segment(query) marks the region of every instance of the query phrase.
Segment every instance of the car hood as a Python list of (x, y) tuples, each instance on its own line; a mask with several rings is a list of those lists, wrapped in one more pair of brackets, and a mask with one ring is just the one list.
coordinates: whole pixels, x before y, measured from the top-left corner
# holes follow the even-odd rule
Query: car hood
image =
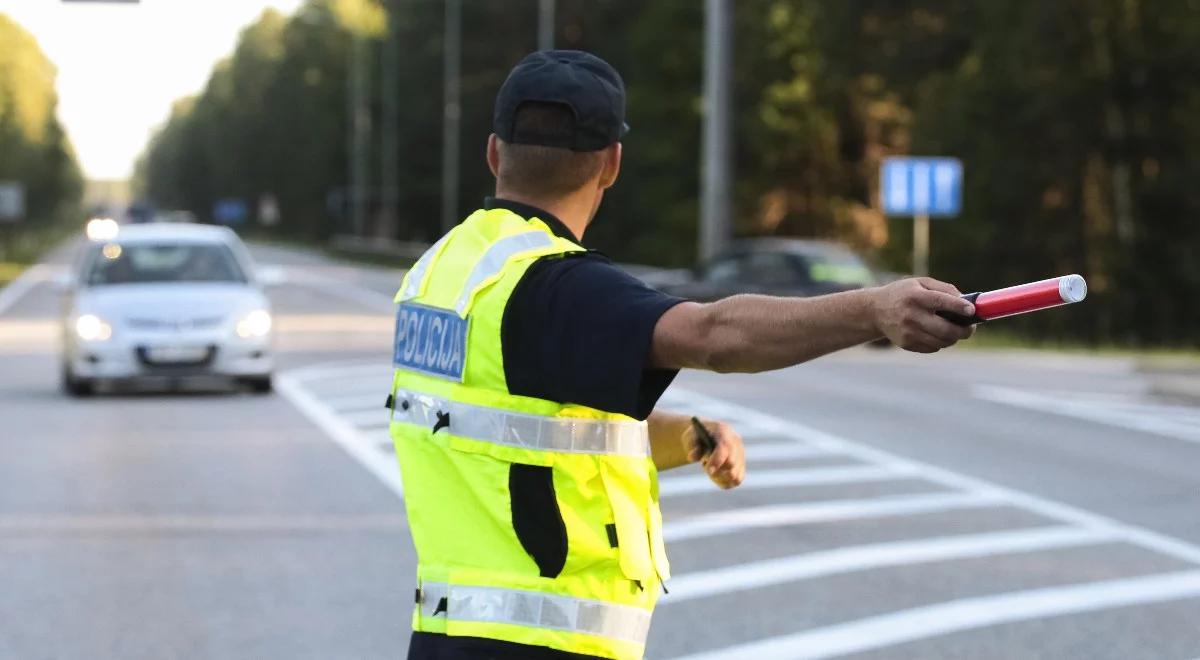
[(206, 319), (213, 323), (268, 306), (265, 296), (255, 287), (243, 284), (211, 283), (156, 283), (152, 284), (124, 284), (93, 287), (78, 292), (74, 306), (75, 314), (95, 314), (111, 322), (124, 324), (130, 321), (180, 322)]

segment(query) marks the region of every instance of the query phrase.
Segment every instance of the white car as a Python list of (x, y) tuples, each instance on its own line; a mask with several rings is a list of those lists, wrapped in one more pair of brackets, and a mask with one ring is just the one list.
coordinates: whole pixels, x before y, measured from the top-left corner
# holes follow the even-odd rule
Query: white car
[(103, 235), (86, 243), (70, 280), (63, 283), (66, 290), (62, 374), (63, 390), (74, 397), (90, 395), (99, 381), (164, 380), (169, 383), (196, 376), (227, 376), (262, 394), (271, 390), (272, 357), (272, 317), (268, 301), (257, 281), (247, 248), (228, 228), (201, 225), (155, 224), (120, 227), (114, 235)]

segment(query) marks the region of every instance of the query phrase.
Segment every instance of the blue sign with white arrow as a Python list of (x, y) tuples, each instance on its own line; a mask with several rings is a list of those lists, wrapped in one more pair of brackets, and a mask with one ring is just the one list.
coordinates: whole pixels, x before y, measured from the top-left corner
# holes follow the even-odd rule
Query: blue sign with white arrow
[(901, 216), (927, 215), (933, 217), (953, 217), (961, 211), (963, 170), (961, 162), (957, 158), (937, 157), (893, 157), (884, 159), (881, 168), (881, 193), (883, 210), (886, 215)]

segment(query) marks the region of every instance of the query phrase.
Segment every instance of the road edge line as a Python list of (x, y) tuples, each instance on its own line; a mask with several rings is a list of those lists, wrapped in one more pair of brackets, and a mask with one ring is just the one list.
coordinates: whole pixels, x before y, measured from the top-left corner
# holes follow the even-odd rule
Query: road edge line
[(45, 264), (37, 263), (28, 268), (2, 288), (0, 288), (0, 316), (3, 315), (26, 295), (37, 285), (45, 281), (43, 273), (46, 269)]
[[(387, 458), (376, 449), (371, 441), (359, 433), (355, 427), (344, 420), (331, 409), (305, 390), (298, 380), (288, 372), (275, 375), (275, 389), (296, 409), (311, 421), (335, 443), (377, 478), (399, 498), (403, 499), (403, 487), (398, 466), (393, 459)], [(385, 414), (381, 409), (380, 416)]]

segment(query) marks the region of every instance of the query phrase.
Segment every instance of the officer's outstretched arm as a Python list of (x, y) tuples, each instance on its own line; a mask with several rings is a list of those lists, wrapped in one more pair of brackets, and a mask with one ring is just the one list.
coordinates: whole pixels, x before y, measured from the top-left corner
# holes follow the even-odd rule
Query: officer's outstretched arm
[(906, 350), (931, 354), (970, 336), (972, 330), (943, 319), (935, 313), (942, 310), (971, 316), (974, 306), (960, 298), (956, 287), (930, 278), (912, 278), (879, 287), (810, 298), (792, 298), (742, 294), (706, 304), (687, 302), (674, 306), (660, 317), (654, 331), (651, 353), (651, 365), (662, 368), (694, 368), (722, 372), (759, 372), (786, 367), (885, 336)]
[(655, 411), (647, 418), (653, 460), (657, 469), (662, 471), (700, 461), (710, 478), (721, 488), (728, 489), (740, 485), (744, 479), (746, 470), (742, 437), (729, 425), (720, 421), (704, 419), (702, 423), (713, 439), (713, 450), (706, 455), (690, 417), (666, 412)]

